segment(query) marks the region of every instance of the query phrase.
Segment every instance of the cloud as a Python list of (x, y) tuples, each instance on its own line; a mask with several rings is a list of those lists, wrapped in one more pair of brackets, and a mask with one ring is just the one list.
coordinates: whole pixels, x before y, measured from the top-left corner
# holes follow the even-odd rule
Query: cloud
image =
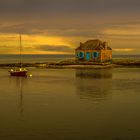
[(18, 54), (19, 52), (18, 53), (19, 50), (20, 49), (15, 46), (10, 46), (4, 45), (0, 45), (0, 54)]
[(74, 52), (74, 50), (68, 46), (52, 46), (46, 45), (42, 45), (35, 48), (38, 50), (48, 52), (57, 52), (60, 53), (58, 52), (70, 53)]
[(5, 1), (0, 1), (0, 6), (1, 10), (8, 10), (9, 13), (12, 8), (13, 12), (15, 8), (15, 11), (27, 11), (27, 13), (30, 9), (30, 12), (35, 10), (38, 12), (39, 10), (42, 11), (45, 9), (47, 11), (52, 11), (56, 12), (67, 11), (75, 12), (75, 10), (78, 11), (78, 10), (83, 11), (81, 10), (86, 11), (91, 10), (95, 11), (99, 10), (98, 11), (108, 10), (112, 9), (111, 10), (115, 9), (122, 10), (131, 9), (139, 7), (139, 5), (138, 5), (140, 2), (137, 0), (117, 0), (88, 0), (84, 1), (78, 0), (41, 0), (14, 0), (8, 1), (10, 0), (3, 0)]
[(102, 33), (106, 35), (112, 35), (127, 36), (140, 36), (140, 24), (127, 24), (125, 25), (119, 25), (113, 26), (110, 28), (103, 30)]
[[(8, 46), (6, 45), (17, 46), (18, 44), (17, 42), (18, 38), (13, 39), (7, 35), (10, 34), (18, 34), (20, 33), (25, 34), (23, 38), (23, 43), (25, 47), (26, 52), (34, 52), (40, 53), (39, 50), (45, 53), (49, 52), (47, 51), (53, 52), (57, 51), (70, 52), (69, 47), (73, 48), (79, 45), (79, 42), (84, 42), (89, 39), (98, 38), (102, 40), (108, 41), (111, 47), (115, 49), (126, 48), (131, 48), (133, 47), (136, 51), (140, 49), (140, 24), (139, 15), (140, 11), (139, 4), (140, 6), (140, 1), (136, 0), (79, 0), (0, 0), (0, 33), (5, 33), (5, 39), (0, 35), (0, 46)], [(35, 46), (40, 46), (37, 51)], [(5, 47), (5, 51), (9, 49)]]
[[(81, 0), (30, 0), (1, 0), (0, 3), (0, 14), (1, 20), (8, 21), (20, 21), (24, 22), (35, 21), (33, 22), (40, 21), (47, 21), (49, 22), (53, 20), (57, 19), (58, 23), (65, 19), (73, 22), (73, 19), (78, 19), (82, 25), (83, 22), (87, 22), (98, 23), (102, 20), (103, 24), (104, 23), (108, 21), (114, 21), (108, 19), (113, 19), (117, 21), (121, 19), (125, 21), (126, 17), (138, 19), (140, 10), (139, 6), (140, 2), (140, 1), (136, 0)], [(125, 17), (124, 19), (121, 17)]]
[(117, 49), (113, 49), (113, 51), (118, 52), (130, 52), (135, 51), (135, 49), (127, 48), (121, 48)]

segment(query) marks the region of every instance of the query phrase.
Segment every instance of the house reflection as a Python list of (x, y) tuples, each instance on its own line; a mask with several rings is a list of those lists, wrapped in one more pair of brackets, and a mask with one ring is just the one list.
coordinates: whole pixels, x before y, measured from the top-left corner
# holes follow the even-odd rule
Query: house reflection
[(93, 79), (108, 79), (112, 78), (112, 72), (111, 74), (110, 70), (106, 69), (100, 69), (96, 70), (98, 69), (92, 70), (94, 69), (89, 69), (87, 70), (76, 70), (76, 77), (78, 77), (82, 79), (82, 78), (86, 78), (90, 79), (88, 78)]
[(90, 69), (88, 70), (76, 70), (76, 92), (80, 97), (80, 99), (90, 100), (96, 103), (99, 102), (100, 102), (109, 98), (111, 94), (112, 81), (112, 75), (111, 70), (103, 69), (105, 70), (101, 69), (95, 70)]
[(14, 87), (16, 92), (18, 95), (18, 106), (20, 114), (21, 115), (23, 115), (24, 108), (23, 97), (24, 91), (23, 93), (24, 89), (24, 85), (26, 81), (26, 77), (11, 77), (11, 75), (9, 79), (10, 81), (10, 82), (13, 86)]

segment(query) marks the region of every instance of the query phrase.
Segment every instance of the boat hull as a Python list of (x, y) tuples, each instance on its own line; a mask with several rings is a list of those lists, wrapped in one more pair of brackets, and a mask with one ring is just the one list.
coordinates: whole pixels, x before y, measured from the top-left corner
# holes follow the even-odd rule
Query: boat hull
[(13, 76), (27, 76), (27, 71), (17, 71), (19, 72), (15, 71), (17, 72), (10, 72), (10, 75)]

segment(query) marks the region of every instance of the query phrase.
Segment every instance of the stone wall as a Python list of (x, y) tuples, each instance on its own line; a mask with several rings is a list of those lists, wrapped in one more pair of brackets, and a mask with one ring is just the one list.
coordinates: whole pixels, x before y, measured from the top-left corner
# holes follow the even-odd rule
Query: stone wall
[[(83, 61), (89, 61), (100, 62), (104, 62), (112, 59), (112, 50), (76, 50), (75, 53), (76, 60)], [(86, 55), (87, 52), (91, 53), (90, 54), (90, 60), (87, 60)], [(93, 57), (93, 53), (95, 52), (98, 53), (98, 57)], [(82, 57), (78, 56), (81, 51), (81, 56)]]
[[(76, 55), (76, 60), (83, 61), (87, 61), (86, 57), (86, 53), (89, 52), (90, 54), (90, 60), (88, 61), (93, 61), (100, 62), (101, 60), (101, 58), (100, 53), (102, 52), (95, 50), (76, 50), (75, 55)], [(84, 56), (84, 57), (79, 58), (81, 57), (77, 57), (77, 54), (81, 52), (83, 52)], [(96, 58), (93, 58), (93, 53), (96, 52), (100, 55)]]
[(101, 50), (101, 62), (112, 60), (112, 50)]

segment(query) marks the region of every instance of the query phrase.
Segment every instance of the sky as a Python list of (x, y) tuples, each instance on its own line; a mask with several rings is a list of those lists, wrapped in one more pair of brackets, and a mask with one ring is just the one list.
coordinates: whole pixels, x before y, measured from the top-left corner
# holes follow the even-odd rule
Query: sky
[(91, 39), (100, 39), (103, 41), (107, 41), (109, 45), (113, 50), (113, 54), (140, 54), (140, 20), (139, 16), (140, 12), (140, 0), (1, 0), (0, 3), (0, 54), (15, 54), (19, 53), (19, 34), (22, 33), (22, 39), (23, 53), (28, 54), (73, 54), (75, 49), (79, 46), (80, 42), (84, 42)]

